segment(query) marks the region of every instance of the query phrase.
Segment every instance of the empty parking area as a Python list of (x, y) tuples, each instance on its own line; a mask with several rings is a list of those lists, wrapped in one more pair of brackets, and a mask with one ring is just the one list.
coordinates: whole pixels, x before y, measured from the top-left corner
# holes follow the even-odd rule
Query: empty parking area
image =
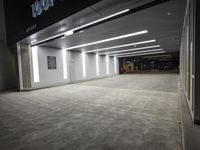
[(118, 76), (63, 86), (26, 92), (8, 92), (0, 94), (0, 149), (3, 150), (181, 150), (182, 145), (181, 140), (181, 128), (179, 112), (178, 75), (176, 74), (132, 74)]

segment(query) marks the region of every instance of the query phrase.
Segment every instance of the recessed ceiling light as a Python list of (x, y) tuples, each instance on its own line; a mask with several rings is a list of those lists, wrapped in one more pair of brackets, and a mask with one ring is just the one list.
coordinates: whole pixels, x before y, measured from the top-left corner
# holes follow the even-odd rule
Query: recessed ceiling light
[(170, 12), (168, 12), (167, 15), (170, 16), (173, 14)]
[(40, 41), (36, 43), (33, 41), (32, 42), (33, 44), (31, 45), (36, 45), (40, 43), (42, 43), (49, 40), (59, 37), (62, 35), (68, 36), (73, 34), (75, 32), (73, 31), (80, 30), (82, 28), (93, 25), (94, 24), (98, 23), (102, 21), (104, 21), (111, 18), (115, 17), (119, 15), (121, 15), (128, 12), (129, 10), (130, 12), (130, 9), (126, 9), (122, 11), (121, 11), (105, 17), (92, 22), (86, 24), (76, 28), (70, 30), (63, 33), (58, 34), (45, 39)]
[(97, 20), (89, 23), (73, 29), (71, 30), (78, 30), (85, 27), (92, 25), (96, 23), (98, 23), (107, 19), (113, 18), (114, 17), (125, 13), (129, 11), (130, 11), (130, 9), (126, 9), (126, 10), (121, 11), (117, 13), (115, 13), (111, 15), (105, 17)]
[(64, 49), (66, 50), (70, 50), (79, 48), (93, 45), (103, 43), (112, 41), (121, 39), (130, 37), (139, 35), (148, 33), (148, 31), (147, 30), (143, 30), (143, 31), (136, 32), (128, 34), (118, 36), (106, 39), (105, 39), (98, 41), (93, 42), (79, 45), (67, 48)]
[(116, 56), (119, 57), (127, 57), (140, 56), (149, 55), (154, 54), (158, 54), (165, 53), (165, 51), (160, 51), (162, 52), (156, 52), (148, 53), (136, 54), (130, 55), (126, 55)]
[(159, 45), (155, 45), (153, 46), (143, 47), (132, 49), (128, 49), (116, 51), (109, 52), (105, 53), (101, 53), (102, 55), (111, 54), (123, 52), (127, 52), (140, 50), (153, 48), (157, 48), (161, 46)]
[(156, 49), (152, 50), (148, 50), (135, 52), (127, 53), (114, 54), (113, 56), (124, 55), (137, 54), (149, 52), (152, 52), (163, 51), (163, 49)]
[(69, 31), (68, 31), (64, 33), (65, 37), (73, 34), (73, 31), (71, 30)]
[(151, 58), (164, 57), (168, 57), (172, 55), (166, 54), (165, 55), (153, 56), (147, 56), (142, 58)]
[(133, 43), (121, 45), (110, 47), (98, 49), (86, 51), (86, 53), (88, 53), (102, 51), (113, 49), (119, 48), (126, 47), (130, 46), (143, 44), (156, 42), (155, 38), (154, 40), (144, 41)]

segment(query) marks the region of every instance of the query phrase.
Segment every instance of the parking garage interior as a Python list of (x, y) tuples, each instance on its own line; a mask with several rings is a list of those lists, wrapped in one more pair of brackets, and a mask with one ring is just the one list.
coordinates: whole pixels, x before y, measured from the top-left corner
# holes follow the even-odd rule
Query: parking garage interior
[(1, 0), (0, 11), (1, 26), (0, 85), (0, 149), (5, 150), (131, 150), (196, 150), (200, 149), (199, 141), (200, 133), (199, 81), (199, 71), (198, 66), (199, 62), (198, 41), (199, 36), (197, 0), (101, 0), (75, 1), (56, 0), (36, 1), (32, 0), (20, 2), (16, 1), (5, 1)]

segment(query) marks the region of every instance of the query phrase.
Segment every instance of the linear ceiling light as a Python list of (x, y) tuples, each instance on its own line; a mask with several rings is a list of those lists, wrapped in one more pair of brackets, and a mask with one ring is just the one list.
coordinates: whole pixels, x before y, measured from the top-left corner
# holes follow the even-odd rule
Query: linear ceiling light
[(111, 15), (105, 17), (94, 21), (81, 26), (67, 31), (63, 33), (58, 34), (45, 39), (38, 42), (33, 43), (32, 46), (37, 45), (41, 43), (45, 43), (44, 42), (60, 38), (63, 38), (69, 36), (73, 34), (77, 31), (81, 30), (83, 27), (83, 29), (92, 25), (108, 20), (115, 17), (123, 14), (128, 12), (129, 10), (130, 12), (130, 9), (126, 9), (126, 10), (121, 11), (117, 13), (115, 13)]
[(145, 49), (156, 48), (160, 47), (160, 45), (155, 45), (155, 46), (141, 47), (140, 48), (128, 49), (116, 51), (109, 52), (105, 53), (101, 53), (101, 55), (111, 54), (118, 53), (126, 52), (133, 51), (141, 50)]
[(103, 51), (113, 49), (125, 47), (137, 45), (143, 44), (156, 42), (156, 40), (147, 40), (149, 41), (145, 41), (133, 43), (121, 45), (110, 47), (98, 49), (86, 51), (86, 53), (90, 53), (99, 51)]
[(48, 41), (51, 41), (59, 38), (63, 38), (65, 35), (65, 37), (73, 34), (77, 32), (79, 32), (87, 28), (89, 28), (93, 26), (97, 25), (101, 23), (108, 22), (106, 21), (115, 20), (113, 19), (117, 18), (130, 14), (135, 13), (142, 10), (153, 7), (154, 6), (161, 4), (165, 2), (169, 1), (171, 0), (155, 0), (151, 2), (137, 7), (132, 9), (127, 9), (113, 14), (97, 20), (86, 24), (76, 28), (69, 30), (66, 32), (58, 34), (49, 38), (47, 38), (43, 40), (37, 42), (33, 42), (33, 45), (32, 43), (31, 47), (44, 43)]
[(126, 53), (122, 53), (118, 54), (110, 55), (111, 56), (126, 55), (133, 54), (138, 54), (143, 53), (150, 52), (163, 51), (163, 49), (155, 49), (153, 50), (148, 50), (135, 52)]
[(165, 51), (159, 51), (161, 52), (156, 52), (148, 53), (138, 54), (130, 55), (126, 55), (116, 56), (119, 57), (126, 57), (139, 56), (149, 55), (154, 54), (158, 54), (165, 53)]
[(121, 39), (130, 37), (139, 35), (144, 34), (149, 32), (146, 30), (142, 30), (144, 31), (141, 31), (129, 34), (118, 36), (115, 37), (102, 40), (89, 43), (84, 44), (71, 47), (64, 49), (66, 50), (70, 50), (79, 48), (93, 45), (103, 43), (112, 41)]
[(70, 30), (64, 33), (65, 37), (73, 34), (74, 33), (73, 30)]
[(142, 58), (151, 58), (164, 57), (172, 57), (172, 56), (167, 54), (165, 55), (153, 56), (146, 56)]
[(105, 17), (97, 20), (89, 23), (81, 26), (74, 29), (71, 30), (80, 30), (82, 28), (86, 28), (84, 27), (91, 26), (92, 25), (106, 20), (117, 16), (125, 13), (129, 11), (130, 11), (130, 9), (126, 9), (126, 10), (121, 11), (117, 13), (115, 13), (111, 15)]

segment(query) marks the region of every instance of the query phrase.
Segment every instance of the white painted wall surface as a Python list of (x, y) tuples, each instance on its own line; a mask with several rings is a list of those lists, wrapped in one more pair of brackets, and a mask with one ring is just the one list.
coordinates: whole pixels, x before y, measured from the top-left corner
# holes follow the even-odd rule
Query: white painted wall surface
[[(38, 47), (38, 55), (39, 73), (39, 80), (41, 80), (37, 83), (34, 83), (33, 78), (32, 81), (32, 85), (33, 87), (44, 86), (50, 86), (55, 84), (59, 84), (68, 82), (68, 79), (65, 80), (64, 78), (63, 67), (63, 61), (62, 50), (55, 49), (51, 48), (43, 47)], [(48, 56), (54, 56), (56, 57), (57, 69), (48, 69), (47, 55)], [(33, 77), (33, 72), (32, 75)], [(31, 68), (33, 68), (32, 66)], [(66, 54), (67, 56), (67, 53)]]
[(115, 72), (114, 69), (115, 71), (114, 66), (115, 68), (114, 61), (114, 57), (109, 57), (109, 73), (110, 75), (114, 75), (115, 73)]
[(96, 72), (96, 56), (93, 54), (86, 54), (86, 79), (92, 79), (97, 77)]
[(73, 81), (82, 80), (84, 79), (82, 73), (82, 54), (79, 52), (73, 51), (75, 52), (69, 51), (68, 54), (69, 52), (69, 57), (70, 55), (68, 62), (69, 60), (70, 66), (69, 70), (70, 72), (70, 80)]
[(102, 77), (106, 76), (106, 56), (99, 56), (99, 69), (100, 77)]
[[(77, 51), (67, 51), (66, 56), (67, 54), (67, 73), (68, 79), (64, 81), (63, 70), (63, 61), (62, 50), (44, 47), (38, 47), (38, 54), (39, 74), (40, 82), (38, 83), (34, 83), (32, 79), (32, 86), (35, 87), (44, 87), (54, 85), (80, 81), (88, 80), (93, 79), (115, 75), (114, 66), (115, 68), (114, 61), (114, 57), (109, 57), (109, 75), (106, 74), (106, 56), (99, 56), (99, 76), (97, 76), (97, 74), (96, 55), (92, 54), (85, 54), (85, 69), (86, 77), (83, 77), (83, 60), (82, 53)], [(55, 70), (48, 69), (47, 62), (47, 56), (56, 56), (57, 64), (57, 69)], [(32, 77), (33, 75), (33, 67), (32, 69)], [(118, 68), (118, 64), (117, 62), (117, 66)], [(33, 64), (30, 65), (33, 66)], [(32, 63), (32, 58), (31, 61)]]

